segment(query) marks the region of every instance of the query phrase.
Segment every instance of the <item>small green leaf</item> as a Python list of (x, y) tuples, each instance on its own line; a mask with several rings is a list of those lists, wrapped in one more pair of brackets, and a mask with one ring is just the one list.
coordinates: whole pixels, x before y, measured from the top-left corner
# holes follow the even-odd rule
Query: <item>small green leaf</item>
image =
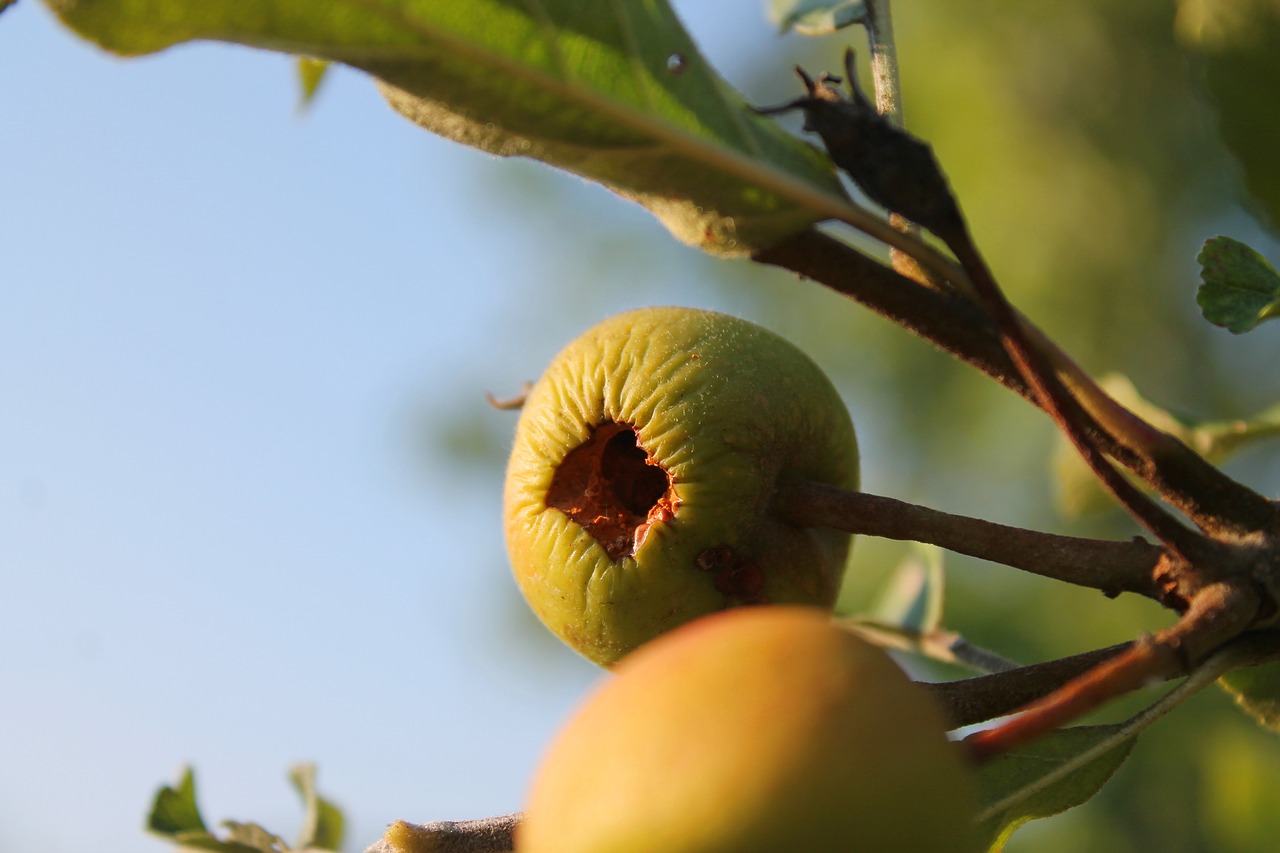
[(314, 99), (332, 64), (327, 61), (303, 56), (296, 59), (296, 71), (300, 89), (300, 103), (303, 108), (310, 106)]
[(768, 15), (782, 33), (793, 30), (803, 35), (824, 35), (864, 21), (867, 13), (865, 0), (768, 0)]
[(336, 850), (340, 848), (344, 834), (345, 820), (342, 811), (331, 802), (319, 796), (315, 785), (316, 769), (313, 764), (300, 764), (290, 770), (290, 781), (302, 799), (304, 807), (304, 817), (296, 847), (300, 849), (311, 849)]
[[(148, 830), (175, 844), (180, 851), (210, 851), (214, 853), (287, 853), (292, 850), (280, 837), (254, 822), (222, 821), (223, 838), (208, 831), (197, 806), (193, 771), (187, 767), (176, 787), (165, 786), (156, 795), (147, 824)], [(337, 850), (341, 843), (345, 820), (340, 810), (330, 802), (319, 796), (315, 787), (315, 768), (311, 765), (299, 765), (290, 770), (290, 781), (301, 796), (305, 811), (302, 832), (296, 850)]]
[(1219, 679), (1219, 684), (1233, 696), (1238, 706), (1252, 716), (1262, 725), (1275, 731), (1280, 731), (1280, 661), (1231, 671)]
[(206, 827), (197, 804), (193, 769), (186, 766), (176, 787), (164, 786), (155, 795), (147, 823), (148, 830), (162, 836), (173, 836), (181, 833), (206, 831)]
[(1196, 298), (1206, 319), (1213, 324), (1224, 327), (1236, 334), (1247, 332), (1265, 320), (1280, 315), (1280, 276), (1265, 258), (1246, 244), (1224, 236), (1219, 236), (1206, 241), (1198, 259), (1202, 267), (1202, 283)]
[(868, 615), (877, 622), (898, 627), (921, 634), (926, 634), (941, 628), (943, 608), (944, 576), (942, 550), (934, 546), (916, 543), (914, 550), (895, 571), (871, 608)]
[(1073, 727), (1057, 731), (1026, 747), (996, 758), (981, 766), (978, 772), (980, 815), (989, 852), (1000, 851), (1014, 830), (1028, 821), (1049, 817), (1079, 805), (1095, 796), (1129, 755), (1135, 740), (1130, 738), (1061, 779), (1044, 784), (1047, 776), (1072, 760), (1122, 731), (1119, 725)]

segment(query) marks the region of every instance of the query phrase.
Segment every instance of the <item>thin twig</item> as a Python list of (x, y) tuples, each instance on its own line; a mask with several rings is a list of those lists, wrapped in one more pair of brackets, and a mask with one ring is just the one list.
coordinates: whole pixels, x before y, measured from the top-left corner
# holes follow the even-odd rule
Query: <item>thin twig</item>
[(782, 485), (774, 499), (774, 510), (797, 526), (822, 527), (898, 540), (926, 542), (959, 553), (1007, 565), (1042, 576), (1100, 590), (1109, 595), (1132, 592), (1163, 601), (1162, 592), (1153, 577), (1165, 554), (1162, 549), (1141, 539), (1125, 541), (1096, 540), (1033, 531), (940, 511), (894, 499), (797, 479)]
[(1072, 679), (1129, 648), (1130, 642), (1022, 667), (1011, 670), (944, 682), (922, 682), (922, 686), (929, 690), (943, 709), (953, 728), (959, 728), (1007, 715), (1053, 692)]

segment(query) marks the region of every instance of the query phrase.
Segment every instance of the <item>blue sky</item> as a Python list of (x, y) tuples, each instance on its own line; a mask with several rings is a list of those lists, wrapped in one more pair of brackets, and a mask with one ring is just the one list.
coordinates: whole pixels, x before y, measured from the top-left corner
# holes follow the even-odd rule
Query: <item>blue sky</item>
[[(525, 648), (499, 535), (500, 471), (453, 461), (431, 431), (476, 418), (504, 436), (512, 416), (485, 410), (484, 391), (512, 394), (570, 337), (605, 315), (637, 304), (671, 302), (733, 308), (689, 281), (701, 260), (665, 238), (647, 215), (595, 188), (526, 164), (506, 164), (426, 135), (387, 109), (368, 80), (344, 68), (330, 77), (314, 110), (302, 116), (288, 59), (236, 47), (196, 44), (131, 62), (112, 58), (60, 28), (43, 6), (27, 0), (0, 16), (0, 601), (0, 849), (116, 853), (167, 849), (140, 830), (153, 789), (194, 763), (207, 818), (253, 819), (291, 835), (299, 815), (284, 773), (298, 759), (319, 762), (321, 787), (349, 811), (352, 849), (362, 849), (393, 819), (461, 819), (515, 810), (542, 743), (599, 672), (564, 649)], [(737, 56), (746, 40), (772, 38), (761, 10), (704, 2), (680, 7), (713, 56)], [(564, 233), (596, 234), (602, 221), (615, 239), (632, 231), (659, 248), (645, 256), (643, 291), (621, 286), (637, 269), (609, 271)], [(613, 275), (575, 302), (537, 292), (538, 282)], [(532, 213), (499, 190), (515, 180), (524, 199), (547, 197)]]

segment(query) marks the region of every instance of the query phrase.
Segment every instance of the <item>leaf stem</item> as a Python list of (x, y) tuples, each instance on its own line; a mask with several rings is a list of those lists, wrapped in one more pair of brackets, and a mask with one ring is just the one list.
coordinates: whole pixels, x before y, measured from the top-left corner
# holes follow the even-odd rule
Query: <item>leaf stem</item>
[(961, 666), (986, 674), (1019, 670), (1019, 665), (990, 650), (974, 644), (959, 634), (939, 628), (923, 631), (884, 623), (871, 618), (855, 616), (838, 621), (842, 626), (881, 647), (913, 653), (932, 660)]

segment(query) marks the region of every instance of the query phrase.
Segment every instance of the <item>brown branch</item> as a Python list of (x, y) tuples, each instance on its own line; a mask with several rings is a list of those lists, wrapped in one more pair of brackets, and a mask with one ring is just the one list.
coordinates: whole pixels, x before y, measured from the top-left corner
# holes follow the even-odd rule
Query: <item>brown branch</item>
[[(1107, 457), (1097, 437), (1104, 433), (1067, 388), (1043, 351), (1033, 343), (1022, 318), (1009, 302), (971, 238), (958, 210), (955, 220), (939, 234), (960, 260), (974, 285), (979, 300), (996, 324), (1002, 344), (1035, 396), (1037, 404), (1051, 417), (1099, 480), (1134, 518), (1187, 563), (1202, 563), (1209, 557), (1216, 545), (1199, 532), (1189, 528), (1120, 473)], [(1144, 433), (1161, 434), (1149, 426)]]
[[(960, 294), (939, 292), (898, 273), (838, 239), (812, 227), (753, 257), (756, 262), (788, 269), (851, 298), (964, 361), (1034, 403), (1036, 398), (1002, 347), (996, 324), (972, 302)], [(1203, 529), (1239, 533), (1280, 527), (1280, 510), (1273, 502), (1230, 478), (1179, 441), (1165, 435), (1153, 446), (1150, 433), (1129, 435), (1122, 420), (1098, 415), (1109, 406), (1119, 408), (1101, 389), (1094, 390), (1071, 381), (1073, 375), (1084, 376), (1056, 347), (1042, 347), (1085, 406), (1106, 428), (1091, 427), (1091, 436), (1105, 452), (1136, 473)], [(1028, 324), (1033, 335), (1044, 336)], [(1106, 431), (1116, 428), (1121, 438)]]
[(1219, 583), (1203, 588), (1179, 622), (1151, 637), (1140, 640), (1122, 652), (1068, 682), (1050, 694), (1024, 707), (1019, 715), (995, 728), (977, 733), (964, 740), (971, 756), (978, 761), (986, 760), (1026, 744), (1120, 696), (1156, 681), (1184, 675), (1216, 649), (1241, 635), (1255, 619), (1260, 607), (1259, 594), (1253, 587), (1236, 583)]
[(953, 728), (971, 725), (1009, 714), (1051, 693), (1062, 685), (1130, 647), (1130, 642), (1063, 658), (1004, 671), (946, 682), (922, 682), (943, 708)]
[(1163, 602), (1162, 593), (1154, 577), (1164, 558), (1164, 550), (1143, 540), (1105, 541), (1038, 532), (948, 513), (893, 499), (803, 480), (783, 483), (774, 499), (775, 510), (796, 526), (823, 527), (884, 538), (925, 542), (959, 553), (1007, 565), (1042, 576), (1100, 590), (1111, 596), (1131, 591)]

